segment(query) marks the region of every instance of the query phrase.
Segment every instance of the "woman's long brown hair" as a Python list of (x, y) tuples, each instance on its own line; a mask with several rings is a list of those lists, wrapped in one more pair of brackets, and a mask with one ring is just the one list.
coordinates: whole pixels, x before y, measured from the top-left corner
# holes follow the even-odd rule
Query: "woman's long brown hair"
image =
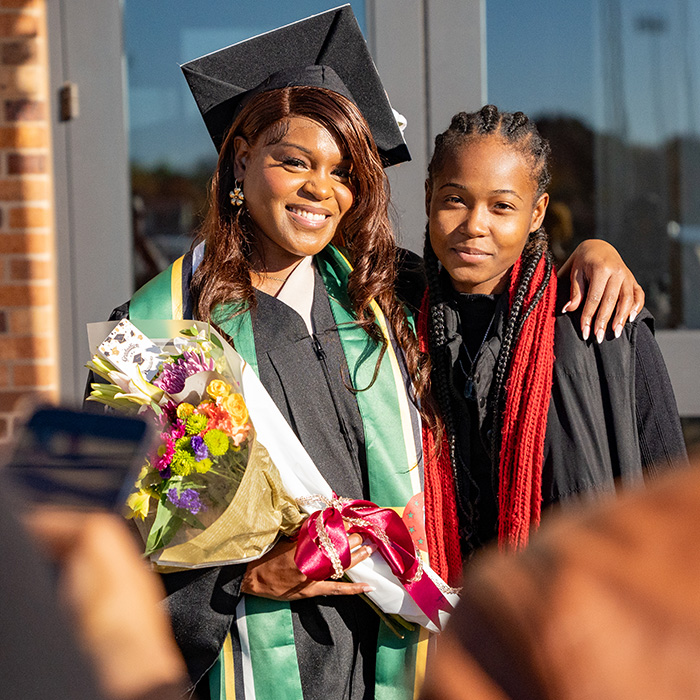
[(198, 319), (211, 320), (213, 310), (222, 303), (237, 302), (238, 310), (255, 308), (255, 297), (250, 275), (250, 258), (254, 243), (254, 229), (245, 206), (232, 207), (228, 193), (234, 188), (234, 138), (241, 135), (250, 145), (275, 143), (284, 138), (290, 117), (301, 117), (313, 120), (329, 131), (352, 162), (351, 185), (354, 194), (352, 206), (340, 223), (333, 242), (344, 248), (354, 268), (349, 277), (348, 295), (358, 323), (374, 341), (384, 346), (384, 341), (370, 304), (374, 298), (384, 313), (395, 338), (404, 351), (408, 369), (418, 396), (424, 395), (428, 375), (427, 359), (420, 351), (404, 309), (395, 294), (396, 268), (396, 245), (388, 214), (389, 188), (382, 164), (367, 123), (353, 102), (338, 94), (321, 88), (289, 87), (258, 94), (246, 105), (233, 124), (221, 148), (217, 167), (211, 182), (209, 209), (200, 233), (206, 244), (203, 260), (193, 276), (192, 285), (195, 312)]

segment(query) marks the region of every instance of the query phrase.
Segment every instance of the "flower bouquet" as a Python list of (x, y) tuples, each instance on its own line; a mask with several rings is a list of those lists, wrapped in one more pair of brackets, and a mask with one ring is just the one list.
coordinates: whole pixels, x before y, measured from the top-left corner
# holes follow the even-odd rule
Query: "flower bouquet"
[[(127, 499), (127, 517), (135, 519), (145, 539), (145, 551), (160, 568), (205, 566), (252, 559), (262, 555), (272, 545), (280, 533), (293, 534), (304, 518), (284, 492), (279, 477), (262, 445), (257, 442), (244, 397), (240, 391), (240, 377), (226, 359), (221, 339), (202, 323), (183, 328), (183, 321), (177, 334), (155, 344), (128, 320), (121, 320), (98, 347), (87, 367), (109, 383), (93, 383), (89, 400), (100, 402), (119, 411), (143, 414), (156, 424), (159, 437), (157, 449), (147, 456), (133, 493)], [(265, 498), (274, 508), (263, 508)]]
[(299, 534), (296, 563), (309, 578), (339, 578), (349, 563), (345, 522), (379, 547), (373, 555), (343, 573), (352, 580), (366, 582), (374, 589), (366, 595), (380, 610), (436, 632), (443, 626), (458, 598), (421, 559), (406, 528), (397, 523), (395, 514), (368, 502), (338, 498), (320, 472), (250, 366), (208, 324), (191, 321), (137, 321), (138, 329), (130, 325), (88, 324), (91, 347), (99, 349), (88, 366), (109, 382), (93, 385), (92, 398), (116, 409), (149, 414), (160, 429), (160, 446), (147, 460), (129, 504), (131, 513), (141, 528), (153, 561), (159, 569), (190, 568), (253, 560), (263, 555), (280, 535)]

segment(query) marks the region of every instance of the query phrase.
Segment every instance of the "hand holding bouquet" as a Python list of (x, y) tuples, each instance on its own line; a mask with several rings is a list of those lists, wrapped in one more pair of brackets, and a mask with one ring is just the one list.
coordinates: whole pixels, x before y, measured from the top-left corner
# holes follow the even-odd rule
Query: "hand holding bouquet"
[[(90, 324), (91, 346), (101, 348), (88, 366), (110, 383), (93, 384), (92, 398), (116, 409), (149, 414), (159, 428), (160, 444), (147, 460), (134, 493), (129, 497), (130, 512), (142, 531), (153, 562), (161, 569), (202, 567), (257, 559), (272, 546), (280, 534), (295, 535), (308, 515), (313, 514), (301, 547), (311, 554), (301, 555), (297, 563), (310, 578), (327, 578), (325, 558), (335, 559), (334, 547), (323, 547), (322, 542), (337, 533), (317, 526), (328, 520), (368, 520), (366, 509), (378, 511), (380, 520), (389, 516), (373, 504), (338, 499), (258, 379), (251, 367), (204, 322), (139, 321), (138, 325)], [(363, 532), (371, 542), (380, 539), (381, 549), (346, 572), (352, 580), (366, 582), (375, 589), (367, 595), (381, 610), (437, 632), (457, 598), (415, 553), (407, 530), (398, 534), (395, 521), (368, 525)], [(342, 576), (345, 528), (342, 523), (337, 528), (341, 569), (334, 574)], [(113, 327), (106, 341), (100, 342)]]

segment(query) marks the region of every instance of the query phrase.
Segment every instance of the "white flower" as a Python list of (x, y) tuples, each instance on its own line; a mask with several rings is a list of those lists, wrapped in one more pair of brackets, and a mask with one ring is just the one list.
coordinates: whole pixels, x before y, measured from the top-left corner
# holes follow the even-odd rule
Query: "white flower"
[(208, 334), (202, 330), (196, 335), (184, 337), (182, 336), (178, 336), (173, 339), (173, 344), (180, 354), (186, 351), (196, 351), (200, 350), (210, 354), (214, 346), (208, 339)]

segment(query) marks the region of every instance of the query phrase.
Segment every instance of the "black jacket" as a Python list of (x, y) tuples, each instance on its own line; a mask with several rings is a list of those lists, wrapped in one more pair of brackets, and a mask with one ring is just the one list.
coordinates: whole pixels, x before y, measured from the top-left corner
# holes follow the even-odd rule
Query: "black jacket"
[[(685, 446), (669, 377), (653, 336), (653, 317), (645, 310), (631, 323), (627, 323), (619, 339), (609, 332), (601, 345), (592, 338), (584, 342), (580, 329), (580, 313), (557, 314), (555, 324), (555, 357), (552, 389), (545, 440), (542, 482), (543, 506), (578, 501), (613, 492), (618, 487), (642, 482), (645, 476), (686, 460)], [(476, 333), (480, 341), (484, 330), (462, 330), (468, 322), (458, 294), (448, 292), (448, 300), (444, 302), (447, 346), (442, 361), (447, 363), (452, 382), (452, 406), (457, 441), (459, 488), (462, 499), (462, 534), (471, 542), (465, 549), (467, 554), (495, 536), (497, 517), (497, 471), (492, 466), (490, 454), (491, 425), (487, 410), (492, 378), (508, 311), (506, 294), (492, 300), (495, 310), (494, 321), (476, 359), (474, 370), (476, 396), (469, 400), (464, 398), (464, 365), (463, 334)], [(568, 298), (568, 286), (560, 285), (556, 309), (561, 309)]]

